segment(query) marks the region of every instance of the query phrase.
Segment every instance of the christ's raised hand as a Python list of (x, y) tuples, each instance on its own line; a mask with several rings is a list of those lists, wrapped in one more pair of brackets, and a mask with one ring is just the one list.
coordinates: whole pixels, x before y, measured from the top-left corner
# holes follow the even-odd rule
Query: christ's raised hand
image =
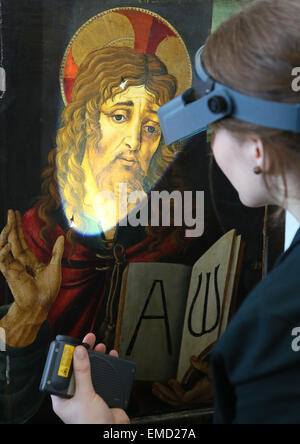
[(60, 236), (55, 243), (50, 263), (46, 265), (39, 261), (35, 255), (29, 248), (25, 239), (22, 226), (20, 213), (9, 209), (7, 225), (0, 234), (0, 270), (4, 276), (9, 286), (14, 298), (14, 303), (5, 317), (1, 319), (0, 326), (4, 328), (6, 332), (7, 342), (10, 346), (21, 347), (30, 344), (35, 338), (40, 326), (47, 317), (49, 311), (58, 294), (61, 283), (61, 263), (64, 247), (64, 237)]

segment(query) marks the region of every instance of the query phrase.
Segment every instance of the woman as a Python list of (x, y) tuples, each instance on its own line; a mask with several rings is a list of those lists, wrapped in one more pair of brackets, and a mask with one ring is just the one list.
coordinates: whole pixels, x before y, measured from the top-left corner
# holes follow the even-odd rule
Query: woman
[[(294, 328), (299, 326), (300, 312), (299, 292), (300, 232), (299, 230), (289, 250), (280, 257), (271, 273), (251, 292), (213, 351), (211, 362), (214, 380), (215, 410), (215, 423), (300, 423), (300, 361), (292, 346)], [(295, 66), (300, 66), (300, 36), (299, 31), (300, 5), (298, 0), (259, 0), (224, 23), (208, 39), (203, 55), (203, 62), (210, 76), (225, 85), (250, 96), (278, 102), (299, 103), (299, 96), (292, 88), (292, 71)], [(238, 192), (241, 200), (245, 205), (253, 207), (275, 205), (291, 212), (300, 223), (300, 136), (287, 131), (272, 130), (230, 118), (225, 118), (212, 125), (214, 136), (212, 148), (216, 161)], [(83, 347), (77, 347), (74, 358), (74, 364), (77, 390), (73, 400), (52, 399), (55, 412), (67, 423), (125, 423), (130, 421), (124, 411), (109, 409), (94, 392), (90, 380), (87, 353)], [(10, 247), (3, 247), (1, 266), (6, 273), (4, 262)], [(93, 347), (96, 339), (91, 335), (84, 339)], [(98, 345), (97, 350), (104, 352), (102, 345)]]
[[(300, 423), (300, 388), (298, 383), (300, 368), (299, 356), (292, 349), (293, 329), (299, 325), (300, 308), (299, 291), (300, 231), (298, 231), (289, 250), (279, 258), (272, 272), (252, 291), (215, 348), (211, 361), (214, 379), (215, 407), (215, 423)], [(263, 0), (254, 3), (224, 24), (209, 38), (203, 56), (204, 65), (211, 76), (227, 86), (250, 96), (272, 101), (295, 104), (300, 102), (299, 94), (292, 89), (292, 68), (300, 66), (300, 36), (299, 31), (300, 5), (297, 0), (280, 1), (276, 0)], [(213, 124), (214, 138), (212, 147), (215, 160), (236, 189), (242, 202), (249, 207), (272, 205), (291, 212), (300, 223), (300, 135), (285, 131), (273, 130), (228, 118)]]

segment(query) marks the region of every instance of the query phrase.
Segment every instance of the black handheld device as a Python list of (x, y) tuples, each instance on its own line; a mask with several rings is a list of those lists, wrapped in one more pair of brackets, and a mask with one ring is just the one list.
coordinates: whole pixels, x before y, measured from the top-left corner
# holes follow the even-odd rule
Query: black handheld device
[[(111, 408), (120, 408), (126, 410), (129, 402), (136, 369), (135, 363), (105, 354), (95, 352), (91, 350), (88, 353), (91, 365), (91, 374), (93, 385), (95, 390)], [(80, 340), (68, 336), (58, 335), (55, 340), (51, 342), (40, 385), (40, 391), (66, 398), (71, 398), (75, 392), (75, 379), (73, 373), (73, 354), (76, 346), (81, 345), (88, 347), (88, 345), (80, 342)]]

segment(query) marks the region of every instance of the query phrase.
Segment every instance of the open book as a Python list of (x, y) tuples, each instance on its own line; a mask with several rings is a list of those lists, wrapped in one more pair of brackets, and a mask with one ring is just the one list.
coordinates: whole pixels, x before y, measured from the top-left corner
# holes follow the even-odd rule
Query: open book
[(166, 263), (130, 263), (124, 270), (119, 308), (115, 347), (119, 352), (120, 357), (134, 361), (136, 365), (136, 380), (164, 382), (171, 377), (181, 381), (190, 364), (190, 356), (199, 355), (219, 338), (227, 326), (238, 281), (241, 258), (241, 236), (236, 236), (236, 231), (232, 230), (221, 238), (191, 267), (185, 265)]

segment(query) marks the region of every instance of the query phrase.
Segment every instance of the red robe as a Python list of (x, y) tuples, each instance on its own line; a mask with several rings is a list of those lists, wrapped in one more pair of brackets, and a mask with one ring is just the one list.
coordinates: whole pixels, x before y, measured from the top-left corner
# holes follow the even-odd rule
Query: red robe
[[(107, 288), (110, 284), (111, 270), (105, 271), (99, 271), (95, 268), (103, 265), (96, 255), (100, 250), (88, 248), (79, 242), (76, 243), (76, 252), (70, 256), (73, 247), (66, 241), (62, 263), (62, 282), (60, 292), (49, 313), (48, 320), (52, 329), (53, 335), (60, 334), (81, 338), (88, 332), (93, 331), (98, 317), (104, 310), (103, 302)], [(165, 235), (153, 251), (149, 251), (149, 246), (153, 239), (147, 235), (143, 240), (125, 249), (126, 262), (168, 262), (189, 263), (190, 257), (184, 261), (182, 252), (170, 233)], [(38, 211), (35, 206), (23, 216), (23, 224), (24, 234), (29, 247), (43, 263), (49, 263), (55, 241), (61, 235), (66, 234), (59, 224), (50, 234), (48, 245), (39, 237), (39, 233), (44, 224), (38, 216)], [(195, 244), (195, 239), (190, 239), (191, 246)]]

